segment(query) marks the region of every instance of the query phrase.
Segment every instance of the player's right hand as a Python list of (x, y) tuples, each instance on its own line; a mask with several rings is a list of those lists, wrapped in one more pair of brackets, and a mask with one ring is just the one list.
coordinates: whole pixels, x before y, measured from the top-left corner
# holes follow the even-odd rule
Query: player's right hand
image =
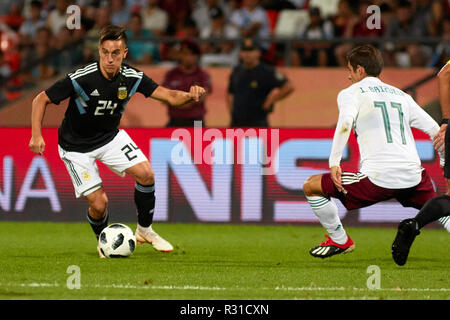
[(32, 137), (29, 143), (29, 147), (32, 152), (42, 155), (45, 149), (45, 142), (42, 136), (37, 136), (39, 137)]
[(346, 191), (344, 188), (343, 188), (341, 179), (342, 177), (342, 169), (339, 167), (341, 166), (332, 166), (330, 169), (330, 175), (333, 182), (339, 192), (343, 192), (345, 195)]

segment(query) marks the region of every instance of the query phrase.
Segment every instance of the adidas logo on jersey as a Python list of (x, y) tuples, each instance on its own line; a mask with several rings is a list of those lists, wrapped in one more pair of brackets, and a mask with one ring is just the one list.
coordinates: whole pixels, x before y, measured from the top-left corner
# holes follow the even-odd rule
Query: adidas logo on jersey
[(93, 91), (92, 92), (90, 95), (93, 96), (100, 96), (100, 95), (97, 89), (96, 89)]

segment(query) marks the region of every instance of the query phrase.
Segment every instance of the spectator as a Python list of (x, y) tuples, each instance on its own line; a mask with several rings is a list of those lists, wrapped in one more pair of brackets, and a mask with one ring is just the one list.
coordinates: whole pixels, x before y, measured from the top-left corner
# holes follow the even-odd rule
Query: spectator
[(175, 36), (179, 38), (197, 38), (199, 35), (199, 30), (194, 22), (189, 16), (184, 22), (183, 24), (179, 24), (179, 28), (176, 31)]
[(76, 28), (72, 30), (73, 32), (72, 37), (73, 41), (85, 40), (88, 30), (92, 29), (94, 25), (95, 21), (87, 18), (81, 17), (81, 19), (80, 28)]
[(228, 0), (227, 3), (228, 6), (230, 10), (230, 17), (233, 12), (241, 9), (242, 1), (243, 0)]
[(304, 9), (307, 4), (308, 4), (309, 0), (289, 0), (287, 1), (293, 4), (295, 8), (300, 9)]
[(128, 9), (130, 13), (138, 13), (148, 8), (148, 5), (147, 0), (126, 0), (126, 4), (125, 4)]
[[(53, 63), (48, 60), (42, 61), (36, 66), (31, 70), (31, 76), (33, 81), (46, 80), (56, 75), (57, 71)], [(36, 43), (36, 58), (41, 59), (45, 58), (50, 52), (50, 48), (48, 44), (44, 43)]]
[[(368, 28), (367, 22), (369, 14), (367, 13), (367, 9), (370, 4), (370, 1), (361, 1), (358, 8), (359, 12), (359, 16), (354, 16), (347, 22), (345, 33), (342, 35), (347, 38), (355, 38), (353, 37), (361, 38), (382, 37), (384, 30), (384, 26), (381, 22), (381, 28)], [(337, 62), (339, 66), (347, 66), (347, 60), (346, 55), (352, 48), (354, 44), (350, 42), (346, 42), (339, 45), (335, 48), (335, 53)]]
[(286, 97), (293, 91), (293, 87), (286, 77), (280, 72), (273, 67), (260, 61), (261, 53), (259, 46), (252, 39), (246, 38), (240, 51), (241, 64), (234, 68), (230, 76), (228, 89), (227, 104), (231, 114), (231, 127), (264, 127), (268, 126), (268, 121), (267, 116), (273, 109), (275, 103)]
[[(192, 40), (186, 39), (181, 42), (179, 57), (179, 65), (166, 73), (162, 86), (166, 87), (170, 89), (182, 90), (186, 88), (189, 89), (193, 85), (198, 85), (203, 87), (207, 90), (208, 94), (212, 92), (212, 86), (210, 76), (206, 71), (199, 67), (199, 59), (201, 54), (199, 45)], [(168, 105), (169, 121), (167, 125), (169, 127), (186, 126), (193, 126), (195, 121), (204, 121), (204, 117), (206, 113), (205, 104), (205, 100), (198, 102), (192, 102), (183, 108), (178, 108)]]
[(49, 27), (53, 34), (58, 34), (61, 28), (66, 26), (67, 12), (67, 8), (69, 4), (68, 0), (56, 0), (55, 7), (49, 14), (47, 17), (47, 26)]
[(176, 31), (181, 29), (185, 26), (186, 20), (191, 16), (191, 5), (189, 0), (160, 0), (160, 6), (163, 10), (167, 12), (169, 17), (169, 26), (168, 33), (172, 35), (176, 33)]
[[(315, 66), (320, 66), (322, 67), (327, 66), (331, 56), (331, 43), (324, 41), (325, 42), (311, 43), (307, 42), (303, 44), (300, 42), (294, 43), (294, 47), (298, 49), (293, 52), (292, 65)], [(309, 8), (309, 23), (304, 30), (302, 30), (298, 36), (299, 39), (316, 40), (330, 40), (333, 36), (333, 24), (328, 20), (324, 20), (321, 15), (320, 9), (316, 7)]]
[(5, 88), (6, 80), (12, 73), (10, 66), (5, 62), (4, 56), (2, 51), (0, 49), (0, 102), (2, 102), (7, 99), (6, 97), (6, 93)]
[[(238, 49), (233, 42), (222, 41), (220, 42), (206, 42), (202, 44), (202, 52), (201, 65), (216, 65), (231, 67), (237, 65), (239, 52)], [(219, 8), (214, 8), (210, 10), (211, 20), (211, 26), (201, 29), (200, 34), (200, 38), (205, 40), (210, 39), (235, 40), (239, 38), (239, 31), (233, 26), (227, 23), (223, 11)]]
[(9, 8), (9, 13), (1, 17), (1, 21), (5, 24), (12, 30), (16, 32), (17, 32), (22, 24), (25, 20), (21, 12), (22, 12), (22, 7), (23, 7), (21, 2), (12, 2)]
[(21, 44), (26, 45), (30, 45), (36, 36), (37, 30), (41, 27), (45, 26), (46, 22), (41, 15), (42, 5), (41, 1), (33, 0), (30, 5), (30, 14), (29, 18), (24, 21), (19, 30), (19, 32), (21, 39)]
[(2, 51), (0, 49), (0, 84), (2, 84), (4, 80), (10, 76), (12, 72), (10, 67), (5, 61), (4, 56)]
[(335, 37), (343, 37), (346, 33), (346, 31), (351, 21), (357, 18), (355, 14), (352, 9), (351, 5), (350, 0), (340, 0), (338, 4), (338, 11), (336, 15), (332, 17), (333, 26), (334, 32)]
[[(88, 6), (81, 7), (81, 25), (85, 27), (86, 32), (94, 27), (95, 23), (97, 19), (96, 12), (97, 14), (97, 7), (96, 7), (92, 5), (86, 5)], [(73, 30), (77, 30), (77, 27), (76, 29)]]
[(5, 1), (0, 1), (0, 15), (5, 15), (9, 12), (10, 8), (10, 1), (7, 1), (3, 0)]
[(37, 29), (36, 36), (33, 40), (34, 45), (38, 44), (39, 43), (43, 43), (47, 45), (48, 46), (52, 46), (54, 45), (54, 41), (53, 34), (51, 30), (48, 26), (44, 26)]
[(380, 28), (376, 27), (368, 27), (368, 19), (369, 17), (368, 8), (371, 4), (371, 1), (367, 0), (363, 0), (365, 1), (360, 1), (358, 8), (359, 12), (359, 16), (358, 19), (352, 20), (350, 22), (350, 26), (348, 29), (349, 33), (351, 29), (351, 36), (360, 38), (367, 37), (382, 37), (385, 27), (382, 21), (380, 23)]
[(413, 16), (416, 23), (421, 25), (426, 28), (427, 27), (428, 19), (432, 12), (432, 2), (436, 1), (440, 1), (438, 0), (413, 0), (415, 1), (410, 1), (413, 11)]
[(306, 1), (304, 0), (300, 2), (304, 2), (302, 3), (293, 3), (292, 1), (286, 0), (261, 0), (261, 5), (264, 9), (269, 10), (274, 10), (279, 11), (287, 9), (301, 9)]
[(147, 4), (148, 4), (147, 8), (143, 12), (143, 24), (144, 28), (149, 30), (158, 35), (165, 35), (168, 25), (168, 14), (163, 10), (159, 7), (159, 0), (148, 0)]
[[(386, 51), (386, 65), (390, 65), (404, 67), (408, 67), (412, 66), (417, 67), (424, 66), (431, 53), (431, 49), (427, 46), (421, 45), (414, 41), (408, 42), (402, 41), (400, 42), (387, 42), (385, 45)], [(386, 34), (387, 38), (407, 38), (416, 37), (418, 38), (427, 36), (427, 28), (420, 16), (416, 19), (414, 18), (414, 14), (412, 6), (410, 2), (405, 0), (401, 0), (396, 12), (396, 16), (387, 27)]]
[[(3, 71), (5, 75), (10, 73), (13, 74), (17, 72), (21, 66), (22, 60), (21, 52), (19, 50), (19, 41), (17, 33), (16, 33), (7, 27), (0, 24), (0, 40), (1, 46), (3, 50), (3, 66)], [(20, 91), (19, 93), (17, 89), (22, 85), (22, 79), (18, 76), (9, 80), (6, 85), (5, 95), (7, 100), (13, 100), (20, 96)]]
[[(260, 0), (244, 0), (243, 6), (241, 9), (233, 11), (230, 17), (230, 21), (238, 28), (242, 37), (256, 37), (260, 39), (267, 39), (271, 36), (270, 28), (266, 11), (260, 6)], [(261, 41), (261, 48), (265, 54), (270, 47), (270, 42), (266, 41)]]
[(229, 8), (224, 1), (220, 0), (198, 0), (195, 8), (192, 13), (191, 17), (195, 22), (198, 29), (201, 30), (204, 28), (210, 28), (212, 23), (211, 18), (211, 11), (213, 10), (220, 9), (223, 13), (226, 19), (229, 14)]
[(125, 0), (111, 0), (111, 23), (115, 25), (122, 26), (126, 26), (128, 23), (130, 19), (130, 11), (128, 7), (126, 5)]
[(427, 18), (428, 35), (435, 37), (440, 36), (443, 29), (444, 13), (444, 9), (442, 3), (437, 1), (434, 1), (431, 6), (431, 9)]
[(138, 38), (153, 38), (154, 34), (150, 31), (143, 28), (143, 23), (141, 15), (138, 13), (133, 13), (130, 20), (128, 29), (126, 32), (128, 39), (128, 45), (127, 43), (128, 51), (128, 59), (132, 62), (138, 64), (150, 64), (159, 61), (159, 52), (158, 48), (154, 43), (147, 39), (142, 40)]
[(69, 47), (74, 42), (73, 37), (74, 31), (67, 28), (68, 27), (64, 27), (60, 29), (60, 31), (55, 37), (55, 44), (54, 49), (62, 51), (55, 57), (53, 61), (56, 65), (58, 70), (68, 70), (82, 62), (82, 50), (78, 47)]
[(382, 24), (385, 26), (388, 26), (391, 22), (392, 20), (395, 16), (395, 12), (390, 4), (386, 2), (382, 2), (379, 6), (380, 7)]
[[(176, 30), (172, 30), (173, 34), (176, 38), (182, 39), (187, 38), (196, 38), (199, 36), (199, 32), (194, 21), (189, 17), (182, 22), (176, 25)], [(178, 60), (179, 52), (178, 42), (174, 42), (170, 43), (161, 43), (161, 55), (163, 60), (172, 61)]]
[(442, 22), (442, 30), (439, 31), (440, 36), (442, 37), (442, 41), (437, 45), (433, 53), (432, 58), (428, 66), (429, 67), (439, 67), (439, 68), (450, 60), (450, 16), (445, 16)]
[(85, 42), (83, 54), (83, 62), (87, 63), (98, 59), (98, 37), (101, 29), (102, 29), (111, 23), (110, 20), (110, 11), (108, 7), (101, 7), (96, 10), (96, 20), (95, 24), (93, 28), (87, 32), (87, 38), (88, 38)]
[(450, 15), (450, 2), (446, 0), (441, 0), (441, 2), (444, 8), (444, 11), (446, 15)]

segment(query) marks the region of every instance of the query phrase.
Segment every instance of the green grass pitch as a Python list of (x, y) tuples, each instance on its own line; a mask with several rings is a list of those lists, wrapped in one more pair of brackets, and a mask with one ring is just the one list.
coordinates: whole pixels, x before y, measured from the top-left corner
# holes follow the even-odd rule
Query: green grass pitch
[[(132, 257), (119, 259), (98, 259), (95, 240), (89, 225), (85, 223), (0, 222), (1, 253), (0, 264), (0, 299), (121, 299), (184, 300), (242, 300), (350, 299), (450, 299), (450, 254), (449, 235), (445, 230), (425, 229), (416, 239), (406, 265), (400, 268), (392, 261), (390, 248), (397, 229), (391, 228), (345, 228), (356, 244), (355, 252), (321, 260), (310, 256), (307, 250), (324, 240), (325, 230), (318, 226), (283, 225), (277, 226), (199, 224), (154, 224), (155, 230), (172, 243), (176, 249), (171, 253), (158, 253), (150, 245), (138, 246)], [(374, 284), (369, 266), (378, 266), (380, 288), (369, 289), (367, 284)], [(79, 271), (80, 288), (69, 289), (73, 274), (70, 266), (75, 266)], [(136, 224), (127, 224), (134, 230)]]

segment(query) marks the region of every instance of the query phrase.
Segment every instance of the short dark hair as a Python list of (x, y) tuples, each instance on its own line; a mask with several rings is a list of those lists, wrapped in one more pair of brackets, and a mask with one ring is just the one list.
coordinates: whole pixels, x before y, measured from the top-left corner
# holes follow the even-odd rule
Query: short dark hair
[(127, 42), (127, 38), (125, 30), (126, 29), (119, 26), (113, 25), (109, 25), (105, 27), (100, 31), (99, 42), (101, 45), (104, 41), (111, 40), (115, 41), (119, 40), (123, 40), (126, 46)]
[(200, 56), (201, 54), (201, 50), (199, 46), (195, 40), (188, 38), (186, 38), (182, 40), (180, 44), (180, 47), (185, 47), (195, 55)]
[(353, 48), (347, 55), (347, 60), (350, 64), (354, 71), (355, 71), (358, 65), (364, 68), (367, 75), (372, 76), (378, 76), (381, 72), (384, 65), (384, 62), (380, 51), (372, 45), (366, 44)]
[(138, 18), (142, 24), (143, 19), (141, 14), (137, 12), (133, 12), (132, 14), (131, 12), (130, 19), (131, 21), (131, 18)]
[(39, 9), (42, 9), (43, 6), (41, 1), (37, 0), (32, 0), (30, 4), (31, 7), (35, 7)]

